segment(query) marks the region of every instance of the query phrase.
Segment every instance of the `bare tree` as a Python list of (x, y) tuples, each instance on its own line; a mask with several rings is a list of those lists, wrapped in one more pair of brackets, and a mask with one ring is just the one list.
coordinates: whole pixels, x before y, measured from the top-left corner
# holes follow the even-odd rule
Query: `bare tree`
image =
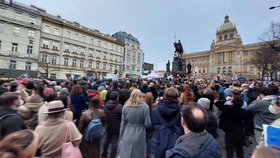
[(265, 31), (260, 39), (262, 41), (273, 50), (279, 53), (280, 53), (280, 47), (279, 43), (280, 39), (280, 23), (272, 22), (271, 23), (269, 29), (268, 29)]

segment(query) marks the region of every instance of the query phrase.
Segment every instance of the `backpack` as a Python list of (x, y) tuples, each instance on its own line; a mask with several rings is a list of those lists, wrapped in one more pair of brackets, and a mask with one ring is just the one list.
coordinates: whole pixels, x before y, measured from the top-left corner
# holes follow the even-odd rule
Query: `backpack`
[(103, 126), (100, 118), (99, 117), (99, 113), (103, 111), (104, 110), (99, 110), (97, 116), (93, 118), (92, 119), (91, 114), (88, 110), (86, 113), (87, 117), (88, 116), (90, 120), (90, 122), (86, 130), (85, 136), (85, 140), (89, 142), (92, 142), (94, 139), (102, 137), (104, 131), (104, 127)]
[(157, 150), (152, 152), (155, 156), (155, 158), (160, 158), (165, 157), (165, 152), (170, 149), (173, 148), (178, 138), (183, 135), (183, 131), (181, 127), (177, 125), (178, 118), (179, 120), (181, 116), (179, 115), (177, 115), (174, 120), (169, 122), (160, 117), (162, 123), (161, 124), (159, 127), (159, 129), (152, 141), (153, 141), (152, 145), (156, 145), (155, 149)]
[[(0, 122), (6, 118), (10, 116), (17, 116), (17, 114), (6, 114), (0, 117)], [(1, 140), (3, 136), (2, 131), (2, 123), (0, 123), (0, 138)]]

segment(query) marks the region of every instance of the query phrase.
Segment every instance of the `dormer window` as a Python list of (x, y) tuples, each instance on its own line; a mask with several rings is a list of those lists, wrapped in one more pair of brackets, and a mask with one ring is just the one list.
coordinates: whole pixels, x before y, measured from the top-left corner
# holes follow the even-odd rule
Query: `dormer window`
[(231, 40), (232, 38), (233, 40), (234, 36), (231, 32), (230, 37)]
[(226, 35), (228, 34), (224, 35), (224, 40), (228, 40), (228, 35)]

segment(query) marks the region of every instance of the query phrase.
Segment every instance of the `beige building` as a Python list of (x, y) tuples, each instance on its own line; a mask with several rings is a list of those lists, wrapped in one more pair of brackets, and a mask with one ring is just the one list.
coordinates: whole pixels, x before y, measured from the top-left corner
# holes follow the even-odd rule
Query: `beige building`
[(228, 15), (226, 15), (223, 23), (218, 29), (216, 33), (216, 39), (213, 41), (209, 50), (197, 52), (187, 53), (183, 55), (183, 58), (186, 59), (186, 64), (191, 63), (194, 76), (203, 77), (207, 78), (217, 74), (221, 77), (228, 78), (235, 76), (244, 76), (250, 78), (258, 78), (258, 72), (256, 68), (250, 63), (250, 59), (254, 56), (254, 52), (261, 47), (260, 43), (247, 44), (243, 45), (242, 40), (237, 30), (236, 25), (231, 22)]
[(47, 72), (49, 77), (62, 79), (71, 78), (78, 79), (84, 76), (92, 77), (94, 78), (107, 73), (113, 73), (115, 72), (122, 73), (123, 65), (123, 57), (124, 45), (111, 36), (83, 26), (76, 22), (71, 22), (62, 18), (59, 16), (54, 16), (47, 13), (43, 10), (41, 10), (42, 18), (42, 31), (40, 43), (40, 59), (38, 69), (40, 73), (45, 77)]
[(39, 45), (41, 29), (41, 25), (42, 19), (40, 13), (35, 9), (29, 6), (10, 0), (0, 0), (0, 77), (7, 77), (16, 78), (22, 75), (27, 73), (31, 77), (37, 77), (37, 63), (39, 55)]

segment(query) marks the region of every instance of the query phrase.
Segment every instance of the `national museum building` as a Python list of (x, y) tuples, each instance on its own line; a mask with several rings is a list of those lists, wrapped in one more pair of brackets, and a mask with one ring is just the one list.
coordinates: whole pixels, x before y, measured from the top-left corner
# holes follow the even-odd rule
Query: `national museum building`
[(198, 77), (203, 77), (207, 78), (218, 74), (222, 78), (230, 78), (234, 76), (243, 76), (249, 78), (258, 78), (259, 74), (257, 68), (251, 64), (251, 60), (254, 54), (257, 50), (261, 48), (261, 43), (255, 43), (243, 45), (242, 40), (239, 34), (235, 25), (229, 19), (229, 15), (225, 15), (224, 23), (218, 28), (216, 35), (216, 39), (212, 43), (210, 49), (205, 51), (195, 52), (183, 54), (183, 59), (185, 59), (186, 64), (191, 63), (194, 74)]

